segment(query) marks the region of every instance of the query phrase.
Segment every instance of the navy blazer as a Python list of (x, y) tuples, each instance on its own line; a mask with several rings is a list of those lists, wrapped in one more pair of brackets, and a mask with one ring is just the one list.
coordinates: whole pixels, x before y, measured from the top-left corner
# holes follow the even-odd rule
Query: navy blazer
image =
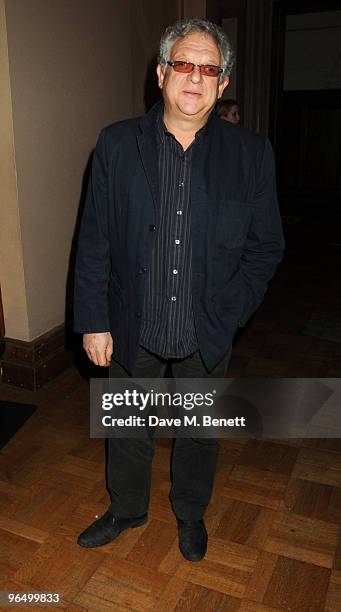
[[(243, 326), (261, 303), (270, 280), (283, 256), (284, 241), (276, 191), (275, 168), (273, 153), (269, 140), (211, 114), (204, 137), (196, 143), (193, 152), (191, 171), (192, 288), (194, 315), (199, 347), (204, 363), (209, 371), (215, 367), (229, 347), (238, 326)], [(151, 262), (151, 255), (159, 221), (158, 158), (155, 122), (162, 103), (157, 103), (146, 116), (116, 123), (102, 130), (95, 149), (85, 207), (80, 229), (76, 262), (74, 306), (74, 331), (82, 333), (111, 332), (114, 345), (114, 356), (130, 373), (133, 369), (138, 350), (145, 283)]]

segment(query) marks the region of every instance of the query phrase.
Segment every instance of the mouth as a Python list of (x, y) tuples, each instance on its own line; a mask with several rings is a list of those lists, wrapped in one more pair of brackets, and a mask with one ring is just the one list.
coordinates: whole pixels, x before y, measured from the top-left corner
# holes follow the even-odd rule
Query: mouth
[(184, 90), (183, 93), (188, 96), (192, 97), (201, 96), (201, 93), (200, 92), (196, 92), (188, 90)]

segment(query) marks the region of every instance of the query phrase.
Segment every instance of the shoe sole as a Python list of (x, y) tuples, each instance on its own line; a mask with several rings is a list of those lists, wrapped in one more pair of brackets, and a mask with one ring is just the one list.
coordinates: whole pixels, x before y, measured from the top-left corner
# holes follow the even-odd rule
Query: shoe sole
[(203, 555), (199, 557), (191, 557), (188, 555), (179, 547), (179, 549), (184, 558), (188, 561), (193, 562), (199, 562), (203, 560), (205, 556), (207, 551), (205, 551)]
[(130, 524), (128, 528), (135, 528), (141, 526), (147, 522), (148, 520), (148, 516), (143, 518), (137, 519), (131, 525)]
[(77, 540), (77, 544), (82, 547), (87, 548), (95, 548), (105, 546), (111, 543), (124, 531), (131, 528), (135, 528), (139, 527), (148, 522), (148, 515), (147, 517), (136, 519), (128, 526), (122, 529), (111, 539), (102, 543), (98, 544), (89, 545), (83, 544)]

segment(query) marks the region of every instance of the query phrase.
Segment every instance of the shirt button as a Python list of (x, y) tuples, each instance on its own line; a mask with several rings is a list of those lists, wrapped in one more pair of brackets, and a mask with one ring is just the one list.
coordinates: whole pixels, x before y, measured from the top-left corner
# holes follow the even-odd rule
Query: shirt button
[(171, 299), (172, 301), (176, 301), (177, 297), (176, 299), (176, 296), (172, 296)]
[(180, 244), (180, 240), (179, 239), (175, 239), (175, 244), (178, 244), (176, 245)]
[(178, 270), (177, 269), (173, 269), (173, 273), (174, 275), (178, 274)]
[(177, 215), (182, 215), (182, 211), (180, 210), (178, 210), (177, 213)]

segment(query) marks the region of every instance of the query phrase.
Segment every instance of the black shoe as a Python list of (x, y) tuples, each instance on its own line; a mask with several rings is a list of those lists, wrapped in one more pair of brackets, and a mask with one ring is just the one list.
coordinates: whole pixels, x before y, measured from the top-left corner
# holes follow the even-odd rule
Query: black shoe
[(80, 546), (89, 548), (101, 546), (109, 543), (115, 539), (123, 530), (140, 526), (147, 522), (148, 516), (146, 513), (138, 517), (130, 518), (115, 518), (108, 510), (103, 516), (98, 519), (82, 532), (78, 538), (77, 542)]
[(189, 561), (201, 561), (206, 554), (208, 537), (205, 525), (203, 519), (197, 520), (196, 521), (192, 520), (184, 521), (178, 518), (177, 517), (179, 538), (179, 547), (182, 554)]

